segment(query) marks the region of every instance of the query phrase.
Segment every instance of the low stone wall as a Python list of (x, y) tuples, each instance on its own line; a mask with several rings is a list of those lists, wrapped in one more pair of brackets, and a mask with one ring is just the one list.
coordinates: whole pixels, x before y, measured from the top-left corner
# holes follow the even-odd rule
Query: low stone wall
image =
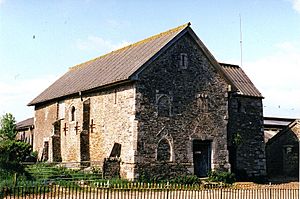
[(120, 160), (117, 158), (105, 158), (103, 168), (103, 173), (105, 178), (108, 179), (116, 177), (120, 177)]

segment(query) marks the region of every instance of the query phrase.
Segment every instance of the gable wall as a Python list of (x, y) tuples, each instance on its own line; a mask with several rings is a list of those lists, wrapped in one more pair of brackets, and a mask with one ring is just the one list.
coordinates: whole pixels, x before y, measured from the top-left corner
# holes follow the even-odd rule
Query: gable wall
[[(194, 173), (192, 144), (193, 140), (206, 140), (211, 141), (212, 154), (211, 161), (212, 169), (230, 170), (228, 162), (226, 121), (227, 113), (227, 85), (223, 79), (214, 68), (190, 36), (186, 34), (151, 64), (140, 74), (137, 86), (137, 112), (136, 117), (139, 122), (138, 125), (139, 132), (138, 137), (138, 155), (137, 162), (139, 170), (139, 175), (164, 176), (169, 177), (173, 175), (178, 175), (190, 173)], [(159, 141), (166, 138), (169, 141), (171, 149), (171, 160), (166, 162), (157, 161), (157, 149)], [(164, 95), (168, 96), (171, 102), (170, 117), (164, 117), (158, 116), (157, 100)], [(188, 57), (188, 65), (186, 69), (180, 67), (180, 53), (186, 53)]]

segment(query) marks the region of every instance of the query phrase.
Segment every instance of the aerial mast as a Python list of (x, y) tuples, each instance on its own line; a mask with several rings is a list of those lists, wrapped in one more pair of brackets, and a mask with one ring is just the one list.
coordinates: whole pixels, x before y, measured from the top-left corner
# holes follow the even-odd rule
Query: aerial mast
[(243, 48), (242, 43), (242, 19), (241, 14), (239, 14), (240, 26), (240, 64), (242, 68), (243, 64), (243, 49), (242, 46)]

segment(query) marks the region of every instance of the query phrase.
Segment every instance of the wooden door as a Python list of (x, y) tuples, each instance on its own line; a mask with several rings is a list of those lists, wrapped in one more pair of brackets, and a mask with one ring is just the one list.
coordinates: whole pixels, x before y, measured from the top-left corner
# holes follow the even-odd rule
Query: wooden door
[(193, 142), (193, 152), (194, 170), (194, 174), (199, 177), (206, 177), (211, 169), (211, 141), (207, 141), (195, 140)]

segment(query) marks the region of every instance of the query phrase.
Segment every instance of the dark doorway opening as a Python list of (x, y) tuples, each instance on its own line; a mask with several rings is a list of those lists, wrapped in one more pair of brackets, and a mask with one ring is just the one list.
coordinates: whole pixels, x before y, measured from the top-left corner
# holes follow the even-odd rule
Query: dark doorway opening
[(194, 170), (194, 174), (199, 177), (204, 177), (208, 176), (208, 173), (211, 169), (211, 141), (205, 140), (206, 141), (198, 140), (194, 140), (193, 143), (193, 154)]
[(44, 141), (44, 144), (42, 154), (41, 161), (47, 161), (49, 157), (49, 142), (48, 141)]
[(83, 102), (83, 120), (82, 131), (80, 135), (80, 146), (81, 164), (82, 166), (86, 166), (86, 167), (90, 166), (90, 149), (89, 144), (90, 146), (89, 139), (89, 135), (90, 117), (90, 99), (89, 99)]
[(52, 139), (52, 150), (53, 158), (53, 162), (60, 162), (62, 161), (61, 150), (61, 135), (60, 137), (61, 131), (60, 133), (61, 125), (61, 120), (58, 120), (53, 123), (54, 133), (55, 134), (51, 137)]

